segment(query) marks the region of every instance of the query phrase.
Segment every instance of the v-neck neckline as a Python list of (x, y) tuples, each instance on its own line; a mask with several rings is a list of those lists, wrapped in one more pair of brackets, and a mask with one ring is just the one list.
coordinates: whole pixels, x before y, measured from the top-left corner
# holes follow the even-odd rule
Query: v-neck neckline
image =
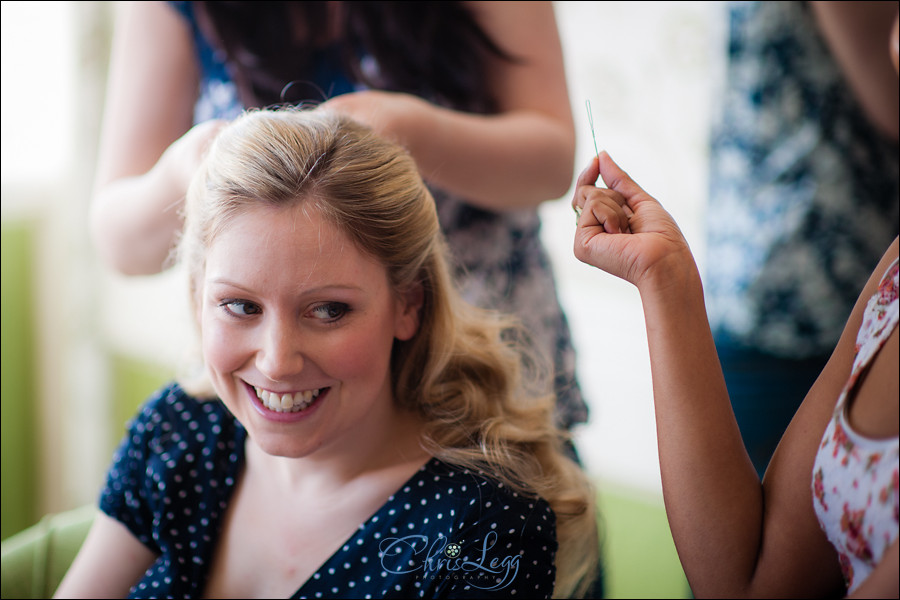
[(340, 562), (338, 557), (372, 526), (389, 516), (398, 500), (397, 496), (400, 491), (415, 486), (419, 480), (441, 463), (437, 458), (431, 457), (424, 463), (406, 480), (397, 487), (383, 504), (371, 515), (357, 526), (349, 537), (343, 541), (333, 553), (325, 559), (322, 563), (300, 586), (290, 597), (295, 598), (305, 597), (304, 589), (311, 586), (313, 582), (318, 583), (323, 572), (330, 570), (336, 572), (334, 563)]

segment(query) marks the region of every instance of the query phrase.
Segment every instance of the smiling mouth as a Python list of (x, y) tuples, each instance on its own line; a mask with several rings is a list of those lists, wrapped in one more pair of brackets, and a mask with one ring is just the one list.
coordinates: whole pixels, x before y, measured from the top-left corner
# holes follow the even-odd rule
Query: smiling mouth
[(281, 393), (271, 392), (255, 386), (253, 386), (254, 391), (261, 402), (266, 408), (274, 412), (283, 413), (299, 412), (311, 405), (320, 394), (328, 388), (323, 388), (292, 393)]

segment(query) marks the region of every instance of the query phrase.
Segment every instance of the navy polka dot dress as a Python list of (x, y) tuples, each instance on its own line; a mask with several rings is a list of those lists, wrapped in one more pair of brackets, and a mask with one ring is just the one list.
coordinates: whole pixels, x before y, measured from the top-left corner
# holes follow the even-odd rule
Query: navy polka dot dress
[[(554, 514), (544, 500), (521, 496), (480, 474), (432, 459), (407, 481), (305, 582), (299, 582), (294, 598), (547, 598), (552, 594), (555, 578), (554, 558), (557, 546)], [(244, 460), (245, 431), (220, 402), (195, 400), (174, 383), (150, 398), (135, 418), (114, 457), (100, 501), (100, 509), (123, 524), (159, 557), (132, 589), (130, 598), (189, 598), (202, 596), (224, 515)]]

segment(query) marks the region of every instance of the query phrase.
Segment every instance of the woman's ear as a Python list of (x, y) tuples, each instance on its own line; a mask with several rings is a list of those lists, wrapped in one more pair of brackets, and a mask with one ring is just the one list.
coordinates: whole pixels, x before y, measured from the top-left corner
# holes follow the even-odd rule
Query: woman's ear
[(409, 290), (401, 294), (397, 301), (397, 314), (395, 326), (395, 338), (402, 341), (406, 341), (410, 339), (417, 333), (420, 323), (420, 314), (424, 301), (424, 290), (421, 284), (417, 284)]

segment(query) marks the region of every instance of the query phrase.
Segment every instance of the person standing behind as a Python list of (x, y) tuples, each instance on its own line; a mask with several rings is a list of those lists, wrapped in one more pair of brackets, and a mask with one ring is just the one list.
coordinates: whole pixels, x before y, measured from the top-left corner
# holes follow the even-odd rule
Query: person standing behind
[(363, 123), (404, 146), (411, 153), (436, 198), (441, 224), (451, 249), (456, 280), (468, 302), (520, 316), (533, 340), (553, 360), (559, 423), (567, 429), (586, 421), (588, 412), (578, 384), (568, 323), (560, 305), (549, 259), (539, 237), (540, 223), (536, 208), (543, 201), (560, 197), (569, 187), (574, 166), (574, 130), (558, 33), (551, 2), (273, 2), (137, 2), (124, 5), (116, 28), (92, 214), (92, 236), (100, 255), (117, 270), (130, 274), (156, 273), (163, 268), (182, 224), (179, 211), (187, 185), (205, 145), (222, 123), (249, 107), (320, 102)]
[(705, 293), (710, 322), (736, 417), (758, 473), (761, 477), (788, 422), (827, 361), (867, 277), (898, 230), (900, 207), (898, 200), (898, 87), (884, 44), (898, 3), (894, 2), (737, 2), (730, 4), (729, 63), (721, 116), (714, 126), (711, 150)]

